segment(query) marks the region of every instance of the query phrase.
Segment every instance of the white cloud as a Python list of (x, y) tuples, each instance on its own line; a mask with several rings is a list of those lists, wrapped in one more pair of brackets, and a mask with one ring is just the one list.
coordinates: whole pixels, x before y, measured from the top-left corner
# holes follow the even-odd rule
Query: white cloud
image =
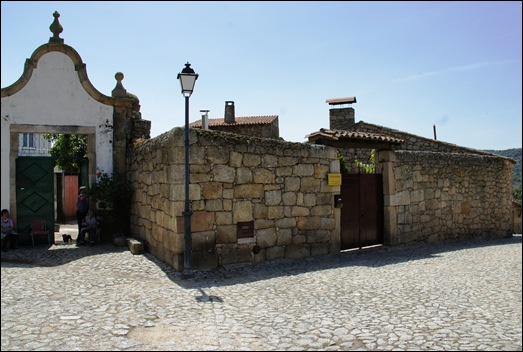
[(418, 74), (411, 75), (393, 80), (392, 83), (399, 82), (416, 81), (424, 79), (430, 77), (445, 74), (452, 72), (459, 72), (479, 69), (484, 68), (489, 66), (510, 64), (518, 61), (515, 60), (503, 60), (501, 61), (476, 63), (468, 65), (446, 68), (441, 70), (431, 71), (426, 72)]

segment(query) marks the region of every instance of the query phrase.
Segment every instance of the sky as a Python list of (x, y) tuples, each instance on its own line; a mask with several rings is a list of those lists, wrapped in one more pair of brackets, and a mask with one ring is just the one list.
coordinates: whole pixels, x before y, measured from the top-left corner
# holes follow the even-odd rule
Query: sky
[(522, 1), (430, 1), (426, 2), (290, 1), (194, 1), (128, 1), (124, 2), (66, 1), (1, 1), (1, 87), (8, 87), (21, 77), (25, 61), (41, 45), (47, 43), (52, 34), (49, 29), (55, 11), (59, 11), (64, 43), (74, 48), (85, 63), (89, 79), (97, 90), (109, 97), (116, 84), (115, 72), (124, 73), (123, 87), (140, 99), (142, 118), (151, 121), (151, 138), (185, 124), (185, 103), (177, 76), (188, 61), (199, 76), (189, 103), (190, 122), (201, 119), (201, 110), (209, 110), (209, 118), (224, 118), (225, 101), (234, 101), (236, 117), (278, 115), (280, 136), (287, 141), (306, 142), (305, 136), (322, 128), (329, 128), (329, 106), (326, 99), (356, 96), (355, 119), (432, 139), (435, 125), (438, 140), (475, 149), (501, 150), (522, 147)]

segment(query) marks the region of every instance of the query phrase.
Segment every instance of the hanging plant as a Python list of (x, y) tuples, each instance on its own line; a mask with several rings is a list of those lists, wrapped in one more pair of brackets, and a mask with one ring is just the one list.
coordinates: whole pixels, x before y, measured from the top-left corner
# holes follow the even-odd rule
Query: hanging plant
[(347, 174), (349, 173), (349, 169), (346, 162), (345, 158), (338, 149), (337, 152), (337, 157), (340, 163), (340, 167), (342, 175), (343, 174)]

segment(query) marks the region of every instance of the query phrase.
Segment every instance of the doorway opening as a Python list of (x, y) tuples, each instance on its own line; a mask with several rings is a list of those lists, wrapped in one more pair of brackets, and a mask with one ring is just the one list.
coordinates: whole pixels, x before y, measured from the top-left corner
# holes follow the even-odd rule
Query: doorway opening
[(54, 232), (55, 236), (51, 236), (53, 244), (63, 240), (61, 234), (64, 229), (77, 228), (76, 203), (78, 192), (80, 186), (89, 184), (90, 165), (87, 157), (88, 139), (94, 139), (86, 134), (37, 133), (28, 131), (20, 133), (12, 133), (12, 137), (18, 138), (17, 155), (15, 159), (16, 211), (16, 226), (20, 235), (19, 242), (24, 244), (30, 241), (30, 221), (34, 219), (44, 219), (49, 229)]

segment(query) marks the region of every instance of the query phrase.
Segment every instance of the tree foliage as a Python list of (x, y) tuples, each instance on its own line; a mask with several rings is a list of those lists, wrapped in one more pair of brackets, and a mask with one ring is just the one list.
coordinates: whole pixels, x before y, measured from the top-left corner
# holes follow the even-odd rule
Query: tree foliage
[(87, 193), (90, 197), (92, 199), (99, 202), (98, 204), (101, 209), (111, 208), (117, 212), (124, 211), (129, 207), (132, 196), (132, 187), (122, 178), (118, 178), (103, 172), (97, 172), (97, 182), (91, 186)]
[(90, 187), (87, 192), (91, 200), (97, 202), (98, 206), (102, 211), (104, 215), (108, 217), (106, 220), (111, 219), (110, 223), (114, 225), (113, 231), (129, 233), (129, 221), (133, 189), (124, 177), (117, 177), (104, 172), (97, 172), (97, 182)]
[(66, 172), (75, 172), (80, 170), (80, 161), (86, 156), (87, 146), (87, 136), (78, 134), (44, 134), (44, 138), (52, 142), (52, 146), (48, 152), (55, 158), (55, 166)]
[(337, 157), (340, 162), (341, 173), (346, 174), (350, 174), (352, 169), (354, 173), (355, 172), (364, 173), (374, 173), (376, 169), (375, 160), (375, 149), (372, 149), (371, 154), (369, 158), (365, 163), (360, 161), (356, 159), (353, 164), (349, 166), (342, 153), (337, 149)]
[(349, 173), (349, 169), (347, 165), (344, 157), (338, 149), (337, 151), (337, 157), (340, 163), (340, 165), (341, 173), (346, 174), (348, 174)]
[(355, 160), (355, 163), (361, 173), (365, 173), (370, 174), (374, 173), (376, 169), (375, 160), (375, 149), (372, 149), (371, 154), (369, 158), (367, 163), (364, 163), (358, 160)]

